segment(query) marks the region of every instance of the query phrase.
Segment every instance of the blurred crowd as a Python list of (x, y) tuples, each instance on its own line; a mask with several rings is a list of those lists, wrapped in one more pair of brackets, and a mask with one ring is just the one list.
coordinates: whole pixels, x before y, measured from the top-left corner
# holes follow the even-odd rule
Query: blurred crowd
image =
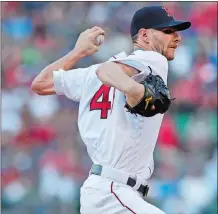
[(217, 2), (68, 2), (1, 2), (1, 23), (2, 27), (1, 36), (2, 54), (1, 73), (2, 99), (1, 168), (2, 212), (6, 214), (27, 214), (68, 213), (75, 214), (79, 213), (79, 188), (88, 175), (91, 163), (79, 134), (77, 125), (78, 109), (78, 104), (61, 96), (39, 96), (31, 91), (30, 86), (33, 79), (43, 68), (72, 50), (78, 37), (81, 32), (96, 25), (101, 27), (106, 31), (105, 42), (101, 47), (99, 52), (82, 60), (75, 67), (84, 67), (107, 60), (114, 54), (124, 51), (130, 54), (132, 50), (131, 39), (129, 35), (130, 21), (135, 11), (143, 6), (150, 5), (162, 4), (178, 19), (190, 20), (193, 26), (188, 30), (181, 33), (183, 40), (177, 51), (175, 60), (169, 63), (169, 72), (168, 83), (173, 95), (176, 99), (164, 118), (154, 155), (155, 163), (154, 174), (149, 181), (150, 189), (147, 200), (161, 208), (168, 214), (217, 214)]

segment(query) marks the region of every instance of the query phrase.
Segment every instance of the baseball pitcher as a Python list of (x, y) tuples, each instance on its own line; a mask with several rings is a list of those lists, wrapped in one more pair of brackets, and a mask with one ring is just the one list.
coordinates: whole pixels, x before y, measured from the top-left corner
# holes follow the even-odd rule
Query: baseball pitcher
[(32, 83), (32, 90), (41, 95), (48, 95), (52, 94), (63, 95), (79, 103), (79, 113), (78, 122), (79, 130), (93, 164), (88, 177), (81, 189), (81, 214), (165, 214), (161, 210), (146, 202), (145, 198), (149, 189), (147, 182), (154, 170), (153, 153), (164, 114), (170, 107), (172, 100), (167, 84), (168, 66), (168, 60), (174, 60), (175, 50), (182, 39), (178, 32), (190, 27), (192, 23), (175, 20), (163, 6), (149, 6), (139, 10), (134, 14), (131, 24), (130, 33), (132, 38), (134, 51), (129, 56), (124, 52), (117, 54), (104, 63), (93, 65), (87, 68), (71, 69), (79, 60), (94, 53), (100, 49), (96, 41), (99, 35), (104, 35), (104, 31), (99, 27), (94, 27), (81, 33), (74, 49), (62, 58), (43, 69)]

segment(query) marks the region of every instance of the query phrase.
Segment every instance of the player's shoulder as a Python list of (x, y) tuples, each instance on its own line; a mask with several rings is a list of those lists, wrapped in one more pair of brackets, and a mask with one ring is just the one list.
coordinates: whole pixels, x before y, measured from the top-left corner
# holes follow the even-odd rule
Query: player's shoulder
[(162, 76), (161, 74), (166, 73), (167, 73), (168, 69), (168, 62), (166, 57), (159, 53), (154, 51), (148, 51), (138, 50), (134, 52), (133, 52), (131, 56), (130, 54), (130, 58), (133, 60), (135, 60), (141, 63), (145, 66), (145, 67), (147, 70), (149, 65), (154, 71), (154, 72)]
[(103, 64), (109, 62), (118, 61), (116, 60), (122, 59), (127, 57), (127, 54), (125, 52), (121, 52), (119, 53), (114, 55), (107, 60), (103, 62), (96, 64), (94, 64), (87, 68), (90, 72), (91, 70), (90, 74), (95, 74), (95, 72), (98, 68), (99, 67)]

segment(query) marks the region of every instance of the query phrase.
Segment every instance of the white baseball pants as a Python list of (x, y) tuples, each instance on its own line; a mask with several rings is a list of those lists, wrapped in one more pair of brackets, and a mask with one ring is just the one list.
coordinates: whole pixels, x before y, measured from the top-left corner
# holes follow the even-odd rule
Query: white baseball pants
[(165, 214), (164, 212), (152, 205), (148, 203), (142, 198), (141, 194), (136, 191), (131, 187), (127, 185), (121, 184), (102, 177), (97, 175), (90, 175), (83, 185), (81, 189), (81, 208), (80, 210), (81, 214)]

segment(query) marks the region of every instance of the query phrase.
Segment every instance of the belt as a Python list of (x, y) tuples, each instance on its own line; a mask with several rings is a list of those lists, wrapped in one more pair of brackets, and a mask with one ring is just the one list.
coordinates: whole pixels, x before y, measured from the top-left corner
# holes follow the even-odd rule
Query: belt
[[(116, 179), (115, 180), (119, 182), (123, 183), (131, 187), (134, 187), (135, 186), (137, 182), (136, 179), (129, 177), (126, 179), (118, 179), (118, 176), (112, 176), (111, 176), (107, 174), (107, 176), (104, 176), (103, 170), (103, 166), (101, 165), (93, 164), (91, 170), (90, 169), (90, 174), (92, 174), (108, 178), (114, 180), (114, 177), (116, 177)], [(143, 197), (147, 196), (149, 190), (149, 186), (147, 185), (143, 185), (141, 184), (137, 190), (138, 192), (142, 193)], [(109, 174), (111, 174), (110, 172)], [(111, 169), (110, 170), (111, 172)]]

